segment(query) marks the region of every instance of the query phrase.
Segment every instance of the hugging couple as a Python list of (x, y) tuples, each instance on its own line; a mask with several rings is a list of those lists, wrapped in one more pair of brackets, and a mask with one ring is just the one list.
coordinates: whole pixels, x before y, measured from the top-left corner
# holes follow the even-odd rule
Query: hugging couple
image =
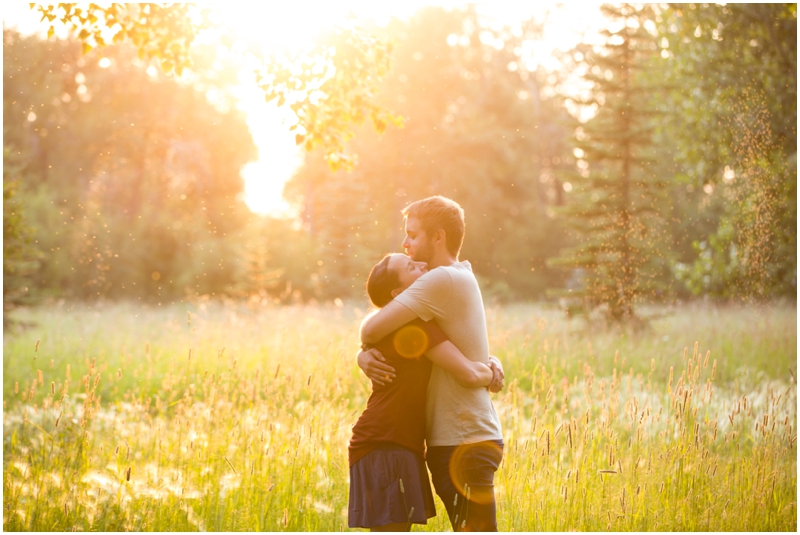
[(369, 528), (373, 531), (409, 531), (412, 523), (423, 524), (436, 514), (426, 463), (435, 489), (444, 504), (454, 531), (497, 531), (493, 477), (502, 459), (503, 445), (500, 423), (489, 395), (503, 388), (503, 371), (499, 361), (489, 353), (484, 307), (477, 282), (468, 261), (458, 261), (465, 230), (463, 210), (457, 203), (440, 195), (414, 202), (403, 210), (406, 236), (402, 244), (408, 255), (389, 254), (373, 267), (367, 282), (367, 294), (378, 311), (364, 320), (361, 327), (362, 350), (358, 355), (358, 365), (374, 386), (366, 407), (355, 425), (349, 446), (350, 486), (348, 518), (349, 527)]

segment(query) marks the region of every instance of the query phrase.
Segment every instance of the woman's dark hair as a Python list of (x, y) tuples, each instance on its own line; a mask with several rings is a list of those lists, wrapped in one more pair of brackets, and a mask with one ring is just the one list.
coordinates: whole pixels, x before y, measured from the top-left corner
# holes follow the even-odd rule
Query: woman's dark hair
[(396, 272), (392, 272), (389, 268), (389, 260), (392, 255), (388, 254), (373, 267), (368, 277), (366, 284), (367, 293), (373, 305), (379, 308), (383, 307), (393, 299), (392, 291), (400, 286), (400, 282)]

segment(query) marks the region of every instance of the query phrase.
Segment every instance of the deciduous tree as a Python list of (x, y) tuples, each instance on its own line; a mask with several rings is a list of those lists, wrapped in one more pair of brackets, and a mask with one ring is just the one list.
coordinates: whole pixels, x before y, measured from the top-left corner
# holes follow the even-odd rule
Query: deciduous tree
[[(298, 120), (293, 126), (298, 144), (310, 149), (321, 147), (331, 168), (352, 169), (354, 158), (344, 152), (345, 143), (353, 136), (353, 128), (369, 118), (377, 131), (381, 132), (389, 125), (402, 125), (402, 119), (379, 105), (376, 95), (377, 84), (388, 73), (392, 45), (353, 25), (336, 29), (325, 42), (320, 42), (309, 51), (287, 58), (273, 56), (258, 73), (258, 81), (268, 101), (277, 98), (279, 105), (288, 105)], [(42, 15), (42, 22), (48, 25), (48, 37), (54, 33), (57, 22), (72, 30), (83, 44), (84, 52), (107, 43), (133, 43), (141, 58), (158, 60), (164, 72), (180, 75), (184, 68), (191, 66), (191, 48), (198, 34), (211, 26), (207, 11), (192, 4), (126, 4), (114, 3), (104, 6), (92, 3), (81, 9), (77, 4), (30, 4)]]

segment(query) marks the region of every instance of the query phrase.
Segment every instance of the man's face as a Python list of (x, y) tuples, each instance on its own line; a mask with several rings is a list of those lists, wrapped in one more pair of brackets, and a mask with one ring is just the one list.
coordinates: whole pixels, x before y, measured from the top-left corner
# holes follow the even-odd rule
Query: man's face
[(427, 234), (422, 227), (421, 222), (416, 218), (410, 217), (406, 219), (405, 226), (406, 236), (402, 244), (402, 246), (408, 255), (415, 261), (429, 263), (432, 261), (434, 253), (434, 247)]

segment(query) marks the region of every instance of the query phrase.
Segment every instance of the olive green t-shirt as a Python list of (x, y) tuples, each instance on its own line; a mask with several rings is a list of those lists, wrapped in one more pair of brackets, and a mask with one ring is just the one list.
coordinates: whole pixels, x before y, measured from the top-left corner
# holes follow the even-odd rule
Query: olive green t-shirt
[[(408, 288), (396, 297), (396, 301), (407, 307), (425, 321), (435, 319), (450, 341), (470, 360), (479, 362), (488, 363), (489, 350), (484, 307), (479, 287), (468, 260), (448, 266), (438, 267), (423, 275)], [(434, 364), (429, 384), (426, 411), (426, 438), (428, 446), (451, 446), (488, 440), (502, 440), (501, 426), (487, 389), (463, 387), (446, 371)]]

